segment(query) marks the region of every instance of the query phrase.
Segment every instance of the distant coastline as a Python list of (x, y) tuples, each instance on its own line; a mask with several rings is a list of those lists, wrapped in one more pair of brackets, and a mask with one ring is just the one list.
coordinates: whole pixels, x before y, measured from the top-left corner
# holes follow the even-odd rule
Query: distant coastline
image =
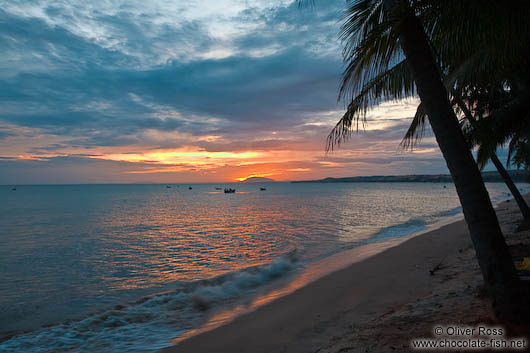
[(246, 179), (239, 182), (244, 183), (271, 183), (276, 181), (272, 179), (264, 177), (250, 177)]
[[(361, 182), (424, 182), (447, 183), (452, 183), (452, 177), (448, 174), (436, 174), (432, 175), (424, 174), (420, 174), (416, 175), (397, 175), (375, 176), (361, 176), (337, 178), (330, 177), (317, 180), (312, 180), (292, 181), (292, 183), (332, 183)], [(514, 182), (530, 182), (530, 173), (525, 170), (510, 170), (508, 173)], [(490, 171), (488, 172), (482, 172), (482, 175), (484, 182), (503, 182), (503, 179), (497, 171)]]

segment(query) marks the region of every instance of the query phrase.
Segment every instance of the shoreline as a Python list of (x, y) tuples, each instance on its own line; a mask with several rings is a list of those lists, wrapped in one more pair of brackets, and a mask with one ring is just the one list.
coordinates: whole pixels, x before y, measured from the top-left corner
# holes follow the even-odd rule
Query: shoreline
[[(461, 213), (443, 218), (445, 219), (426, 225), (426, 229), (417, 230), (405, 235), (393, 236), (379, 240), (375, 239), (378, 233), (374, 233), (371, 237), (361, 240), (364, 244), (351, 247), (346, 247), (334, 252), (329, 253), (315, 261), (308, 262), (299, 270), (265, 285), (255, 294), (246, 299), (242, 298), (239, 303), (226, 308), (214, 306), (211, 311), (206, 313), (205, 320), (199, 326), (184, 330), (181, 336), (175, 338), (170, 342), (175, 343), (200, 333), (208, 331), (228, 323), (238, 316), (251, 312), (259, 307), (286, 295), (322, 277), (381, 252), (387, 249), (398, 245), (410, 238), (415, 237), (452, 222), (456, 219), (461, 217)], [(0, 343), (21, 334), (30, 334), (46, 327), (59, 326), (59, 320), (57, 323), (44, 325), (38, 329), (23, 331), (12, 331), (0, 336)], [(101, 309), (73, 319), (73, 321), (81, 321), (93, 315), (104, 313), (106, 309)], [(145, 297), (154, 297), (163, 295), (167, 292), (163, 291)], [(133, 305), (139, 300), (127, 302), (125, 306)], [(400, 225), (396, 225), (381, 229), (393, 228)]]
[[(405, 235), (390, 237), (383, 240), (368, 241), (364, 244), (342, 249), (308, 264), (298, 273), (289, 274), (286, 278), (279, 279), (279, 283), (270, 283), (262, 289), (260, 293), (245, 302), (226, 308), (215, 308), (206, 317), (203, 323), (197, 327), (185, 331), (180, 335), (171, 340), (173, 346), (192, 337), (211, 331), (228, 324), (240, 316), (250, 314), (259, 308), (294, 292), (326, 276), (377, 255), (389, 249), (400, 245), (408, 240), (425, 234), (462, 220), (464, 215), (460, 212), (430, 224), (426, 225), (426, 229), (417, 230)], [(373, 235), (374, 239), (377, 233)]]
[[(441, 222), (446, 224), (432, 224), (432, 228), (391, 240), (394, 244), (382, 251), (373, 251), (360, 259), (351, 257), (349, 263), (346, 256), (366, 250), (365, 246), (346, 250), (323, 260), (331, 262), (331, 272), (325, 272), (295, 288), (292, 292), (276, 297), (261, 305), (244, 310), (220, 324), (191, 332), (184, 337), (179, 337), (171, 342), (175, 345), (162, 349), (160, 353), (197, 352), (344, 352), (364, 352), (367, 345), (379, 345), (380, 352), (389, 351), (382, 336), (386, 321), (400, 320), (413, 314), (423, 316), (423, 325), (409, 322), (418, 336), (409, 332), (405, 335), (399, 330), (388, 335), (388, 340), (399, 341), (402, 347), (394, 347), (393, 351), (408, 351), (409, 339), (431, 336), (433, 325), (444, 318), (432, 314), (453, 297), (471, 301), (466, 308), (460, 308), (460, 314), (452, 312), (443, 323), (493, 321), (488, 299), (480, 294), (481, 278), (466, 225), (461, 213)], [(514, 213), (515, 203), (508, 200), (495, 205), (504, 233), (513, 233), (516, 227), (517, 209)], [(373, 340), (360, 345), (364, 350), (354, 350), (351, 341), (372, 335)], [(440, 288), (449, 298), (434, 293), (434, 288)], [(470, 270), (463, 273), (461, 266)], [(408, 340), (403, 341), (403, 337), (409, 335)], [(401, 326), (406, 326), (407, 322), (401, 322)]]
[[(144, 349), (151, 351), (156, 351), (168, 346), (218, 328), (235, 320), (240, 316), (248, 315), (262, 306), (267, 305), (307, 286), (311, 283), (358, 262), (361, 262), (373, 256), (377, 256), (391, 248), (409, 240), (437, 230), (462, 218), (461, 212), (453, 213), (458, 209), (451, 209), (446, 212), (439, 212), (425, 219), (411, 218), (406, 222), (400, 224), (382, 228), (368, 238), (363, 238), (355, 243), (344, 243), (338, 250), (329, 252), (323, 256), (318, 256), (309, 261), (301, 261), (302, 266), (290, 267), (294, 270), (259, 287), (250, 295), (244, 296), (229, 302), (214, 302), (210, 305), (209, 291), (190, 292), (187, 303), (184, 307), (191, 308), (203, 317), (194, 321), (187, 315), (181, 315), (171, 308), (167, 310), (162, 308), (160, 313), (181, 321), (180, 325), (168, 325), (166, 330), (149, 326), (145, 326), (153, 329), (149, 339), (137, 341), (133, 338), (120, 341), (125, 344), (136, 346), (139, 350)], [(65, 330), (75, 331), (87, 318), (99, 316), (108, 312), (109, 319), (102, 319), (112, 324), (111, 320), (131, 320), (129, 312), (133, 313), (137, 309), (141, 311), (150, 307), (149, 300), (153, 299), (153, 303), (167, 295), (170, 301), (176, 299), (180, 304), (180, 299), (171, 296), (172, 292), (161, 291), (136, 301), (117, 306), (119, 312), (114, 312), (115, 308), (91, 314), (77, 320), (69, 321)], [(31, 345), (32, 337), (38, 331), (30, 331), (27, 338), (22, 334), (19, 342), (29, 341)], [(124, 329), (135, 330), (136, 325), (125, 325)], [(59, 325), (42, 326), (43, 331), (50, 331), (47, 327), (59, 327)], [(296, 256), (288, 258), (294, 265), (297, 261)], [(5, 341), (21, 332), (17, 332), (4, 338)], [(175, 330), (170, 327), (184, 327), (184, 330)], [(234, 283), (228, 283), (225, 287), (230, 289)], [(206, 292), (206, 302), (202, 297)], [(170, 303), (164, 299), (160, 303)], [(155, 345), (154, 335), (158, 337)], [(53, 338), (50, 344), (55, 345)], [(181, 336), (174, 338), (179, 332)]]
[[(388, 249), (398, 246), (409, 239), (416, 237), (437, 229), (454, 222), (455, 221), (444, 220), (429, 226), (429, 229), (417, 231), (406, 235), (388, 239), (388, 240), (370, 243), (342, 250), (325, 257), (314, 262), (310, 262), (298, 273), (291, 274), (285, 278), (279, 279), (280, 283), (268, 283), (269, 288), (262, 288), (262, 292), (243, 304), (236, 305), (229, 308), (223, 308), (213, 309), (213, 311), (200, 326), (183, 332), (183, 334), (175, 338), (171, 341), (174, 345), (192, 337), (198, 335), (214, 330), (233, 321), (242, 315), (250, 314), (259, 308), (294, 292), (320, 279), (354, 264), (381, 253)], [(451, 217), (458, 218), (458, 215)]]
[(429, 273), (430, 269), (434, 268), (451, 253), (470, 246), (470, 241), (464, 221), (458, 221), (405, 240), (400, 244), (326, 275), (249, 313), (236, 317), (233, 321), (209, 331), (192, 336), (176, 345), (162, 350), (163, 353), (176, 352), (310, 352), (325, 344), (330, 337), (345, 334), (348, 327), (384, 314), (389, 308), (405, 304), (412, 297), (427, 295), (434, 279)]

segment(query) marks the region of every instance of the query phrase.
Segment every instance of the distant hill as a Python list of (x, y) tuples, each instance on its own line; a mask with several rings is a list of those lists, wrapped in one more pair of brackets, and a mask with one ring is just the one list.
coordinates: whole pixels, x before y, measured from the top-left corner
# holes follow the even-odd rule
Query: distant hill
[[(452, 179), (450, 175), (446, 174), (439, 174), (435, 175), (419, 175), (377, 176), (360, 176), (354, 177), (334, 178), (330, 177), (318, 180), (298, 181), (291, 181), (294, 183), (305, 183), (309, 182), (318, 183), (354, 182), (431, 182), (452, 183)], [(510, 170), (508, 172), (514, 182), (530, 182), (530, 172), (523, 170)], [(503, 182), (502, 178), (497, 171), (482, 172), (483, 181), (487, 182)]]
[(248, 178), (241, 182), (246, 183), (263, 183), (276, 182), (273, 179), (264, 177), (252, 177)]

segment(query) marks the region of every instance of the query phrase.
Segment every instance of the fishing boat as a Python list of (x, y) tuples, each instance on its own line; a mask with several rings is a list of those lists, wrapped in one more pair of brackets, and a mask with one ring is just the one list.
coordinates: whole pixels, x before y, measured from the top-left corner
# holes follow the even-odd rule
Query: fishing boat
[(235, 193), (236, 191), (235, 189), (229, 188), (225, 188), (224, 191), (224, 193)]

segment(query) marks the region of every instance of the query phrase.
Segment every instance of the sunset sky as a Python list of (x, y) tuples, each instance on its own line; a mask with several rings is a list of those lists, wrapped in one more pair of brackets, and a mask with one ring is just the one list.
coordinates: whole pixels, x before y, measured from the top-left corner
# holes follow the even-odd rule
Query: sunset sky
[(381, 174), (446, 173), (447, 169), (432, 137), (427, 137), (413, 153), (402, 151), (399, 145), (418, 104), (417, 100), (387, 103), (371, 112), (366, 131), (356, 134), (336, 152), (325, 155), (325, 138), (343, 112), (344, 103), (336, 101), (342, 68), (341, 45), (337, 38), (343, 1), (319, 1), (314, 9), (300, 8), (292, 1), (275, 0), (109, 1), (100, 2), (70, 0), (66, 1), (5, 1), (0, 10), (0, 143), (0, 184), (51, 183), (222, 182), (254, 175), (286, 180)]

